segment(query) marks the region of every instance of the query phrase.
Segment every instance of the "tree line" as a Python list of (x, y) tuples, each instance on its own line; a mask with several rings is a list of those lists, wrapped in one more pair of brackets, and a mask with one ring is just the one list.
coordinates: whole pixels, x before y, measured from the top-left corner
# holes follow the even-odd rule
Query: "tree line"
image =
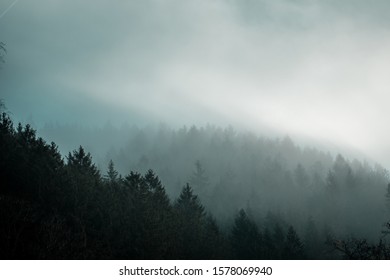
[(381, 237), (381, 228), (383, 223), (390, 219), (390, 213), (385, 201), (386, 187), (390, 179), (388, 171), (379, 165), (347, 157), (336, 152), (330, 153), (311, 146), (300, 146), (294, 143), (290, 137), (271, 138), (245, 131), (237, 131), (231, 127), (222, 128), (210, 125), (173, 128), (163, 124), (141, 127), (126, 125), (118, 127), (108, 123), (100, 127), (94, 128), (77, 125), (47, 125), (39, 131), (40, 135), (59, 144), (63, 155), (81, 143), (93, 156), (98, 169), (104, 172), (108, 162), (112, 159), (119, 174), (127, 174), (130, 170), (144, 174), (151, 168), (164, 183), (165, 189), (169, 197), (173, 199), (179, 196), (183, 186), (188, 182), (207, 210), (212, 213), (220, 226), (225, 230), (234, 222), (234, 218), (241, 208), (247, 211), (261, 229), (267, 222), (268, 211), (293, 225), (303, 240), (310, 220), (314, 221), (323, 240), (330, 233), (344, 238), (367, 238), (371, 243)]
[[(0, 176), (1, 180), (0, 195), (0, 259), (295, 259), (338, 258), (343, 257), (358, 258), (353, 253), (365, 246), (359, 246), (360, 240), (335, 244), (335, 239), (330, 230), (320, 233), (314, 220), (310, 217), (302, 235), (281, 216), (269, 211), (261, 222), (249, 206), (236, 211), (228, 224), (222, 224), (206, 209), (190, 184), (184, 184), (176, 200), (171, 200), (158, 176), (151, 169), (143, 173), (130, 171), (127, 175), (123, 176), (116, 170), (113, 161), (109, 161), (107, 172), (103, 175), (93, 162), (91, 155), (81, 146), (63, 158), (54, 142), (47, 144), (30, 125), (23, 126), (19, 123), (15, 128), (10, 116), (3, 112), (0, 118)], [(196, 170), (191, 181), (195, 184), (204, 183), (205, 175), (200, 164), (196, 164)], [(388, 247), (383, 243), (380, 258), (388, 257)], [(336, 173), (332, 182), (329, 186), (338, 186), (338, 177)], [(368, 258), (374, 254), (367, 253), (364, 257)], [(218, 194), (213, 198), (218, 199)]]

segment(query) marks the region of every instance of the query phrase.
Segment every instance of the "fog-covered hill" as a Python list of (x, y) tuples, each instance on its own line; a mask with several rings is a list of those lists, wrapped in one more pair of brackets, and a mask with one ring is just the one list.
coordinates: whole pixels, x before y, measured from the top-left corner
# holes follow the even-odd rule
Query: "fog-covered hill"
[(99, 129), (82, 128), (77, 126), (45, 126), (40, 132), (45, 138), (53, 140), (61, 146), (64, 154), (78, 147), (79, 143), (92, 153), (97, 164), (103, 173), (107, 170), (108, 162), (112, 160), (120, 174), (125, 175), (131, 170), (143, 173), (152, 168), (158, 174), (171, 198), (177, 197), (183, 185), (189, 182), (210, 212), (223, 224), (229, 224), (235, 213), (242, 208), (249, 210), (259, 222), (264, 219), (269, 211), (275, 213), (297, 225), (299, 230), (303, 230), (308, 219), (313, 218), (320, 228), (331, 228), (336, 234), (363, 236), (374, 239), (379, 236), (382, 225), (389, 215), (385, 200), (386, 189), (389, 178), (387, 170), (377, 164), (371, 164), (316, 148), (296, 145), (290, 137), (277, 138), (265, 137), (249, 132), (238, 132), (232, 127), (221, 128), (216, 126), (197, 127), (195, 126), (173, 129), (165, 125), (141, 127), (124, 125), (119, 128), (109, 123)]

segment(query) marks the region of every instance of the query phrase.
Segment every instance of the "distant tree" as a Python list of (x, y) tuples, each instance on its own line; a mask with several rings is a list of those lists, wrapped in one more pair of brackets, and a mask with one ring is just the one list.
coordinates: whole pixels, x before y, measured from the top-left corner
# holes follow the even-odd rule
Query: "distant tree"
[(281, 146), (282, 151), (284, 156), (288, 157), (292, 157), (296, 155), (297, 150), (292, 140), (289, 136), (285, 136), (282, 140), (280, 144)]
[(299, 163), (294, 171), (294, 175), (296, 183), (300, 188), (305, 189), (308, 187), (309, 183), (309, 177), (304, 167), (300, 164)]
[(334, 196), (338, 195), (341, 192), (349, 191), (355, 187), (355, 180), (354, 175), (351, 168), (348, 163), (341, 155), (337, 155), (337, 156), (331, 170), (329, 172), (327, 178), (327, 182), (326, 186), (329, 193)]
[(4, 102), (1, 98), (0, 100), (0, 114), (2, 114), (6, 109)]
[(0, 62), (4, 62), (4, 56), (6, 52), (5, 44), (2, 42), (0, 42)]
[(196, 185), (199, 186), (207, 186), (208, 184), (208, 178), (204, 169), (199, 160), (198, 159), (195, 163), (195, 171), (191, 179), (191, 183)]
[(337, 180), (335, 173), (331, 171), (329, 171), (326, 178), (326, 191), (329, 196), (333, 199), (334, 198), (339, 194), (340, 188), (339, 182)]
[(115, 168), (114, 164), (112, 160), (110, 160), (108, 166), (107, 175), (105, 177), (108, 182), (112, 184), (116, 183), (118, 179), (118, 171), (115, 170)]
[(198, 159), (195, 163), (195, 170), (193, 174), (190, 179), (191, 186), (192, 186), (203, 199), (205, 199), (206, 193), (208, 193), (208, 189), (207, 188), (209, 184), (209, 179), (207, 175), (205, 170), (201, 164), (199, 160)]
[(386, 197), (386, 204), (389, 210), (390, 210), (390, 182), (387, 186), (387, 189), (385, 197)]

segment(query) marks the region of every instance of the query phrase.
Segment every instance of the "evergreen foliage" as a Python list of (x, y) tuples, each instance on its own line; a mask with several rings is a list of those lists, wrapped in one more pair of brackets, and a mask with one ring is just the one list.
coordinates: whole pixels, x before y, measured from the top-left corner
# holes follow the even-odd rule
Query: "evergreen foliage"
[[(124, 177), (120, 176), (112, 160), (108, 164), (107, 174), (102, 177), (91, 156), (82, 146), (67, 155), (65, 161), (54, 143), (48, 144), (28, 125), (19, 124), (15, 127), (9, 116), (3, 112), (0, 117), (0, 259), (279, 259), (338, 258), (337, 252), (332, 255), (323, 255), (325, 236), (319, 233), (314, 219), (308, 220), (303, 242), (293, 225), (288, 227), (282, 218), (270, 212), (264, 221), (256, 212), (240, 210), (230, 224), (222, 224), (208, 211), (190, 185), (186, 183), (175, 202), (171, 201), (160, 179), (153, 170), (148, 170), (143, 174), (131, 171)], [(360, 259), (389, 258), (389, 248), (383, 240), (376, 246), (362, 239), (348, 239), (337, 243), (334, 238), (330, 247), (342, 251), (345, 258)], [(325, 190), (350, 193), (356, 191), (357, 176), (342, 157), (338, 157), (329, 174)], [(303, 188), (310, 188), (309, 176), (304, 166), (296, 165), (294, 178), (286, 176)], [(207, 186), (210, 180), (198, 161), (192, 182)], [(221, 181), (213, 199), (224, 198), (223, 185), (235, 180), (235, 175), (230, 172), (228, 178)], [(233, 132), (227, 131), (224, 140), (225, 145), (232, 147)], [(281, 166), (270, 160), (271, 171), (280, 175)], [(290, 139), (286, 139), (283, 143), (285, 149), (290, 151), (295, 149)], [(194, 127), (188, 133), (197, 139), (202, 133)], [(277, 179), (268, 183), (278, 187)]]
[(4, 55), (6, 52), (5, 44), (2, 42), (0, 42), (0, 62), (4, 62)]
[(231, 244), (233, 252), (235, 258), (240, 259), (259, 259), (261, 256), (261, 249), (262, 237), (255, 223), (251, 221), (243, 209), (241, 209), (235, 219), (231, 234)]

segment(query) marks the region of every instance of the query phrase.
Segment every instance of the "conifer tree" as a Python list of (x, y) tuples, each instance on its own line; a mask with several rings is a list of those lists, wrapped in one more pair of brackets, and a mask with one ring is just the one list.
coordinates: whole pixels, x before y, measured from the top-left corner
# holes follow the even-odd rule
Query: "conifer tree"
[(115, 168), (114, 164), (112, 160), (110, 160), (108, 166), (107, 175), (105, 177), (107, 181), (111, 184), (113, 184), (117, 183), (118, 177), (118, 171), (115, 170)]
[(202, 243), (202, 239), (206, 214), (204, 209), (197, 196), (193, 194), (193, 190), (187, 183), (181, 193), (174, 206), (177, 222), (177, 234), (176, 251), (179, 257), (183, 259), (199, 259), (202, 255), (204, 244)]
[(4, 62), (4, 55), (6, 52), (5, 44), (2, 42), (0, 42), (0, 62)]
[(310, 217), (307, 222), (306, 225), (304, 240), (306, 252), (309, 259), (314, 259), (321, 258), (321, 256), (323, 248), (319, 233), (315, 224), (314, 220)]
[(288, 229), (287, 235), (286, 237), (283, 255), (285, 259), (304, 259), (305, 257), (304, 247), (294, 228), (291, 225)]
[(147, 199), (142, 216), (145, 224), (144, 231), (144, 240), (145, 256), (149, 259), (161, 259), (170, 257), (174, 240), (173, 239), (174, 232), (173, 229), (173, 214), (169, 199), (161, 182), (157, 175), (151, 170), (148, 171), (143, 178), (144, 184), (148, 191), (147, 194)]
[(245, 211), (242, 208), (235, 219), (230, 238), (232, 248), (235, 258), (240, 259), (256, 259), (261, 258), (259, 254), (261, 250), (261, 236), (255, 223), (249, 219)]
[(274, 254), (273, 258), (276, 259), (282, 259), (284, 258), (283, 254), (283, 250), (285, 242), (285, 235), (284, 231), (282, 227), (279, 223), (277, 223), (274, 225), (272, 237), (275, 251), (274, 250)]

